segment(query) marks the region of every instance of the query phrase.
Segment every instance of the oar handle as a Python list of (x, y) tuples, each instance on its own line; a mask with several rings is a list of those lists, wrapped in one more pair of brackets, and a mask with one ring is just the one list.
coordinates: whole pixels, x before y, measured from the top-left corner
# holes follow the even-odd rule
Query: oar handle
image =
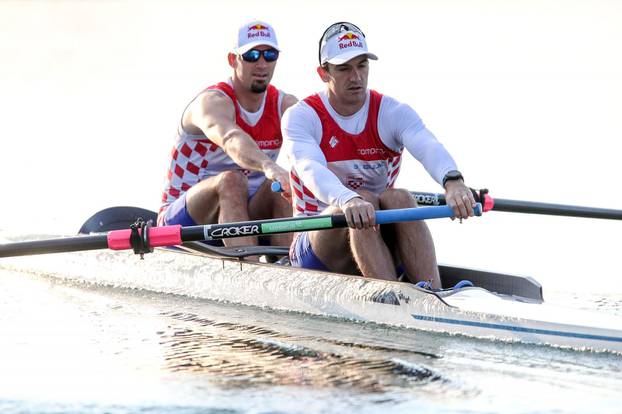
[[(415, 199), (419, 205), (431, 205), (433, 206), (446, 205), (446, 199), (444, 194), (424, 192), (413, 192), (410, 193)], [(487, 189), (476, 190), (474, 189), (470, 189), (474, 197), (475, 201), (481, 203), (483, 212), (487, 212), (495, 209), (495, 200), (488, 193)]]
[[(482, 203), (484, 212), (493, 211), (506, 212), (574, 217), (585, 218), (605, 219), (622, 220), (622, 210), (557, 204), (517, 200), (494, 198), (491, 197), (486, 189), (478, 190), (471, 189), (474, 196), (475, 200)], [(441, 194), (422, 192), (411, 192), (411, 194), (416, 200), (419, 205), (423, 205), (438, 206), (446, 204), (445, 196)]]
[(278, 193), (283, 192), (283, 189), (279, 181), (273, 181), (271, 184), (271, 188), (272, 192)]

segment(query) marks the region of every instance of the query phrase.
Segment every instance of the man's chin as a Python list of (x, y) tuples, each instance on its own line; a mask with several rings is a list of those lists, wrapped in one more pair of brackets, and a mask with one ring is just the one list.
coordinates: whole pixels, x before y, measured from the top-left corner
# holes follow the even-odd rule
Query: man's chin
[(358, 90), (356, 91), (349, 91), (344, 94), (344, 99), (350, 103), (354, 104), (362, 102), (364, 102), (366, 98), (366, 91), (364, 90)]
[(269, 83), (259, 82), (253, 82), (251, 85), (251, 92), (259, 94), (259, 93), (263, 93), (266, 91), (268, 84)]

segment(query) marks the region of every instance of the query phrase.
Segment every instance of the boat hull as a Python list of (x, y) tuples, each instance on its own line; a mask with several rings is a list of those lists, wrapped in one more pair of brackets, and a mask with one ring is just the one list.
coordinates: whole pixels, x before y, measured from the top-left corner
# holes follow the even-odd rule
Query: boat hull
[(248, 305), (377, 323), (455, 335), (567, 347), (583, 350), (622, 352), (622, 318), (614, 315), (604, 315), (552, 306), (535, 299), (492, 293), (480, 287), (467, 288), (436, 293), (427, 291), (406, 283), (381, 281), (325, 272), (296, 269), (281, 265), (254, 263), (160, 250), (141, 260), (131, 253), (106, 251), (74, 253), (2, 260), (0, 267), (46, 275), (60, 279), (133, 289), (138, 289)]

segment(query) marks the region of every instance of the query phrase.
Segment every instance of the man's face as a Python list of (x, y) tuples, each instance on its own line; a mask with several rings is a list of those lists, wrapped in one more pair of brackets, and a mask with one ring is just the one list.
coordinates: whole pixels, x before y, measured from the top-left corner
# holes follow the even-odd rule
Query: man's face
[[(268, 62), (262, 54), (256, 62), (248, 62), (243, 59), (241, 55), (230, 55), (229, 62), (234, 69), (235, 75), (241, 82), (244, 87), (255, 93), (263, 93), (267, 88), (272, 78), (277, 61)], [(263, 45), (252, 48), (261, 51), (271, 49), (271, 47)]]
[(366, 55), (362, 55), (348, 61), (348, 62), (339, 65), (327, 64), (326, 69), (319, 71), (323, 81), (327, 83), (329, 94), (331, 94), (338, 100), (346, 104), (353, 105), (365, 102), (368, 79), (369, 67), (369, 62)]

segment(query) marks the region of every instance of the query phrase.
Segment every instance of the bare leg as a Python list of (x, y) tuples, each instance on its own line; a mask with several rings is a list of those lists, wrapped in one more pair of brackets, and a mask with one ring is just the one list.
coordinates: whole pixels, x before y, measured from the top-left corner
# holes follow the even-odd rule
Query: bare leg
[[(384, 242), (380, 231), (373, 229), (334, 229), (336, 230), (312, 232), (309, 236), (313, 250), (317, 256), (330, 270), (351, 274), (361, 274), (366, 277), (388, 280), (396, 280), (395, 267), (390, 251)], [(366, 200), (378, 207), (378, 201), (376, 197), (367, 191), (358, 191)], [(322, 214), (331, 214), (342, 213), (339, 209), (329, 208)]]
[(362, 274), (366, 277), (395, 281), (397, 279), (394, 262), (391, 254), (381, 235), (380, 231), (375, 229), (366, 229), (358, 230), (349, 228), (352, 253), (357, 264)]
[[(251, 220), (268, 219), (273, 218), (292, 217), (292, 206), (287, 200), (278, 193), (273, 193), (270, 187), (271, 183), (269, 180), (265, 180), (251, 199), (249, 203), (249, 214)], [(271, 235), (270, 240), (271, 245), (288, 246), (291, 244), (294, 235), (290, 233)]]
[[(248, 185), (246, 177), (240, 171), (226, 171), (216, 176), (203, 180), (188, 190), (186, 199), (188, 211), (191, 217), (199, 224), (221, 223), (243, 221), (249, 220), (248, 209)], [(222, 240), (226, 246), (242, 246), (257, 245), (257, 237), (241, 237)]]
[[(313, 251), (320, 261), (325, 264), (328, 269), (332, 271), (347, 274), (360, 275), (357, 265), (354, 261), (350, 247), (349, 234), (349, 229), (345, 228), (309, 232), (309, 237)], [(329, 207), (321, 214), (338, 214), (342, 212), (339, 209), (334, 207)]]
[[(389, 227), (394, 231), (397, 250), (407, 273), (411, 278), (414, 277), (414, 282), (425, 280), (431, 281), (432, 288), (441, 288), (440, 278), (436, 258), (434, 245), (431, 234), (425, 222), (421, 221), (415, 221), (389, 225)], [(409, 208), (417, 206), (415, 201), (412, 197), (406, 190), (396, 189), (389, 189), (380, 195), (379, 201), (381, 209)]]

